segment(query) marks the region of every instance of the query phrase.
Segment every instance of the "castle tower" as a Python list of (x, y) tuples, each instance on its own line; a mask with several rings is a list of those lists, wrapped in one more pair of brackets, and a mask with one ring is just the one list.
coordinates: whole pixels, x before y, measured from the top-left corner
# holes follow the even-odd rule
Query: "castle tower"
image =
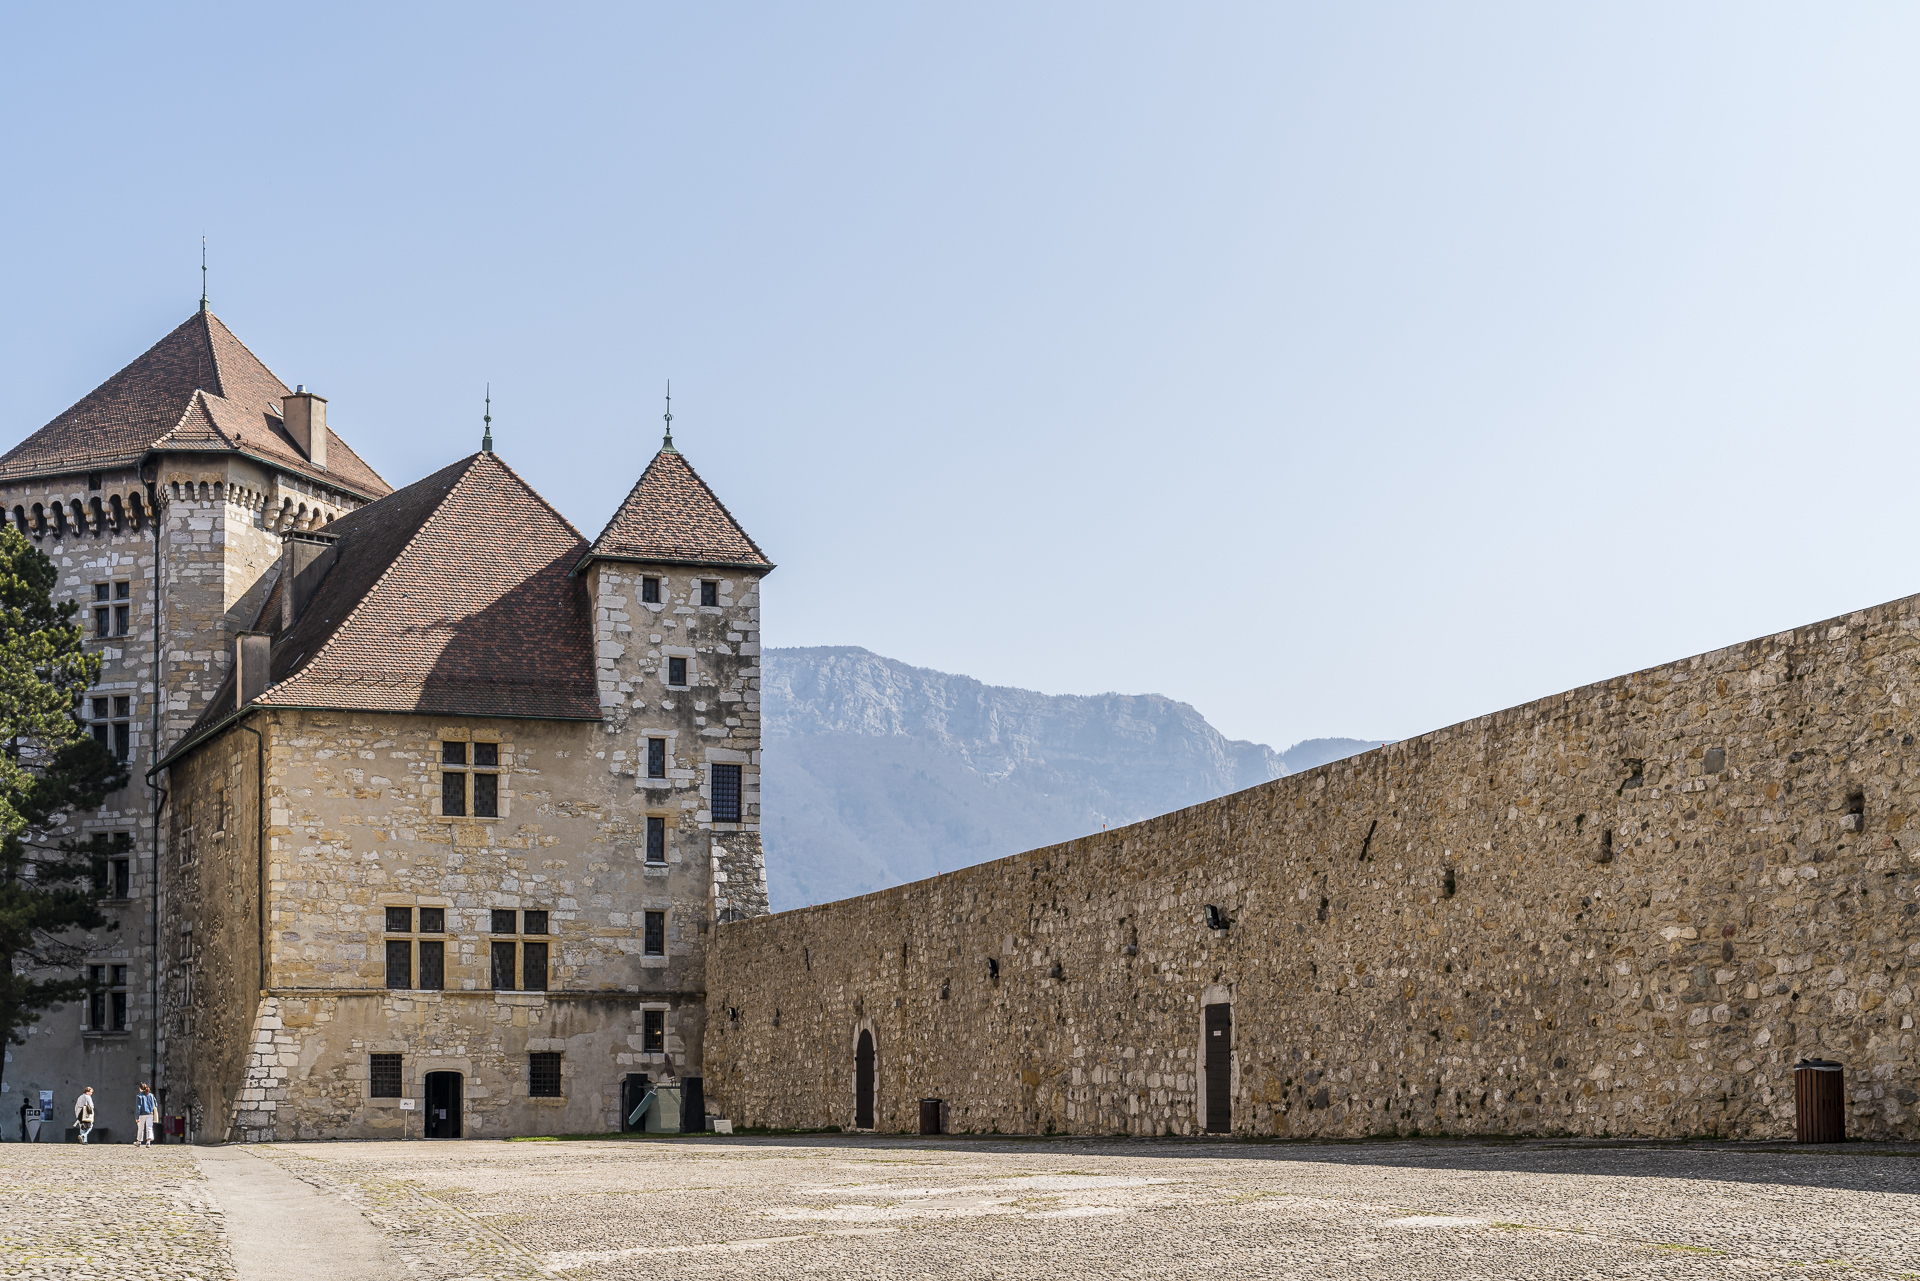
[(768, 912), (760, 817), (761, 705), (759, 581), (775, 567), (676, 448), (669, 435), (627, 498), (593, 543), (577, 572), (586, 577), (594, 608), (600, 700), (615, 759), (644, 798), (649, 814), (707, 861), (714, 920), (723, 921)]
[(157, 344), (0, 458), (0, 514), (37, 543), (61, 571), (55, 598), (79, 601), (90, 641), (104, 659), (101, 680), (82, 706), (96, 736), (128, 761), (132, 782), (79, 824), (83, 831), (129, 832), (135, 853), (107, 874), (120, 928), (87, 941), (110, 993), (98, 1008), (59, 1011), (34, 1028), (6, 1074), (11, 1089), (51, 1089), (68, 1103), (83, 1074), (100, 1090), (131, 1091), (160, 1053), (153, 1005), (161, 985), (152, 964), (151, 922), (164, 918), (156, 877), (155, 793), (142, 776), (202, 711), (228, 666), (229, 635), (250, 617), (263, 572), (277, 560), (287, 530), (312, 527), (390, 492), (390, 487), (326, 426), (324, 399), (287, 388), (204, 305)]

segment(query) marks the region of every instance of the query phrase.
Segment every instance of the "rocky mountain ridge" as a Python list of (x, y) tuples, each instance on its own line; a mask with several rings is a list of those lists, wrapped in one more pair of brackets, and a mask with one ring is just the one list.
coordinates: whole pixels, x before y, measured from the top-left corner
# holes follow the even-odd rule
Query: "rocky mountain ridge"
[(1158, 695), (1047, 695), (908, 665), (853, 646), (768, 650), (763, 659), (763, 815), (770, 888), (775, 911), (863, 893), (1170, 811), (1376, 745), (1348, 739), (1312, 740), (1282, 754), (1265, 745), (1225, 738), (1189, 705)]

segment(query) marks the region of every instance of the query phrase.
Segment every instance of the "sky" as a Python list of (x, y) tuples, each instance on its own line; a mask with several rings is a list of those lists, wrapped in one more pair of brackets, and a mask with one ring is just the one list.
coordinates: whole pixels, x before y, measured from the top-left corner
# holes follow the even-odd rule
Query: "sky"
[(282, 378), (328, 395), (330, 424), (396, 486), (475, 450), (489, 383), (498, 452), (592, 537), (658, 447), (665, 381), (673, 380), (675, 441), (779, 566), (763, 592), (768, 645), (859, 645), (908, 662), (1050, 693), (1159, 692), (1191, 703), (1226, 733), (1282, 746), (1310, 736), (1406, 737), (1544, 695), (1916, 592), (1920, 566), (1903, 499), (1920, 463), (1920, 76), (1920, 11), (1906, 6), (1425, 4), (6, 6), (0, 29), (0, 447), (40, 427), (195, 310), (205, 235), (212, 307)]

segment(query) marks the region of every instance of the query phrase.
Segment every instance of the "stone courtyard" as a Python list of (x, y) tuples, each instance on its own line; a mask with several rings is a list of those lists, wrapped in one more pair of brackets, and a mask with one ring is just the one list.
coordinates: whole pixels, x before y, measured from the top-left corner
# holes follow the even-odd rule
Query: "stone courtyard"
[(232, 1147), (0, 1146), (0, 1277), (66, 1278), (553, 1278), (692, 1276), (949, 1278), (1270, 1276), (1395, 1278), (1908, 1277), (1920, 1275), (1920, 1148), (1902, 1144), (1813, 1149), (1744, 1144), (1416, 1141), (1323, 1145), (1175, 1140), (882, 1139), (818, 1135), (657, 1140), (363, 1142)]

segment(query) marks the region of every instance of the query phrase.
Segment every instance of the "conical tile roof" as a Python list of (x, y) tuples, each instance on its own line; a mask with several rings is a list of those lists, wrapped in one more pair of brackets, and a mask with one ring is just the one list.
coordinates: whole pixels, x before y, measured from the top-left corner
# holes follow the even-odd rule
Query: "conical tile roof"
[(722, 504), (679, 451), (668, 444), (656, 454), (628, 496), (589, 549), (583, 561), (603, 559), (770, 571), (774, 566)]
[(209, 310), (196, 313), (138, 358), (0, 458), (0, 479), (91, 470), (132, 463), (151, 450), (240, 453), (370, 499), (388, 495), (393, 489), (329, 428), (328, 466), (314, 468), (281, 425), (281, 398), (290, 390)]

